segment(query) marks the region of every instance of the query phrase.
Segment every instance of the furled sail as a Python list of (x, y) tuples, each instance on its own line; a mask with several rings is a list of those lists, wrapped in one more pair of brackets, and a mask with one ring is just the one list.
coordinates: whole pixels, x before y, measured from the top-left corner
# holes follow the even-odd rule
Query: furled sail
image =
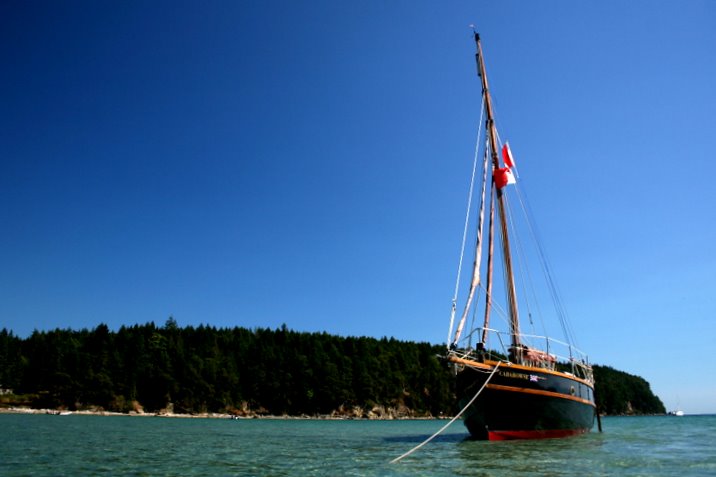
[(486, 147), (483, 162), (483, 174), (480, 206), (477, 235), (476, 241), (475, 258), (473, 265), (473, 273), (468, 295), (462, 315), (457, 327), (453, 341), (453, 345), (456, 345), (460, 338), (466, 322), (475, 293), (480, 283), (480, 274), (482, 250), (482, 241), (485, 203), (487, 180), (488, 158)]

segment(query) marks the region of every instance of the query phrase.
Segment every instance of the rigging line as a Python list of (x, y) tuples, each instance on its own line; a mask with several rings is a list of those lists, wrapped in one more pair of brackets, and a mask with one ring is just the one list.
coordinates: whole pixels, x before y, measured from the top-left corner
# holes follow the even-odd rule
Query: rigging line
[(494, 293), (489, 294), (483, 283), (482, 282), (478, 284), (478, 289), (484, 293), (486, 301), (489, 297), (489, 299), (491, 306), (496, 312), (499, 318), (502, 319), (502, 323), (509, 326), (509, 314), (508, 310), (501, 305), (499, 301), (495, 297)]
[[(510, 322), (509, 317), (509, 311), (504, 307), (497, 301), (496, 301), (494, 297), (494, 292), (490, 297), (490, 301), (492, 309), (496, 310), (498, 317), (502, 320), (503, 324), (509, 327)], [(481, 287), (485, 293), (486, 297), (488, 296), (486, 289), (481, 285)]]
[[(493, 292), (489, 297), (491, 305), (496, 311), (498, 315), (503, 321), (505, 325), (509, 325), (509, 314), (508, 310), (501, 305), (499, 301), (495, 299)], [(481, 290), (485, 293), (486, 298), (487, 300), (488, 294), (487, 290), (482, 283), (479, 286)]]
[[(487, 185), (487, 176), (489, 165), (488, 155), (489, 149), (489, 139), (486, 134), (483, 161), (483, 188), (481, 200), (481, 208), (484, 207), (485, 195), (485, 188)], [(475, 323), (477, 316), (478, 307), (477, 304), (479, 301), (480, 295), (479, 293), (481, 289), (485, 291), (485, 298), (486, 302), (484, 306), (488, 306), (486, 290), (482, 285), (483, 280), (480, 280), (477, 284), (477, 297), (475, 306), (473, 307), (470, 328), (471, 332), (470, 337), (475, 329)], [(480, 223), (478, 227), (478, 240), (481, 240), (482, 232), (483, 210), (481, 210), (479, 219)], [(468, 342), (468, 348), (472, 348), (472, 338)], [(478, 247), (483, 247), (483, 244), (478, 242)], [(477, 249), (474, 254), (477, 258)], [(491, 190), (489, 194), (493, 194)], [(491, 196), (490, 201), (493, 200)]]
[(455, 315), (462, 267), (466, 242), (472, 200), (474, 187), (474, 181), (479, 153), (480, 141), (485, 105), (485, 95), (483, 91), (478, 128), (473, 163), (472, 173), (469, 187), (467, 209), (465, 217), (463, 234), (459, 261), (457, 273), (456, 281), (452, 303), (448, 335), (446, 343), (450, 346)]
[(473, 403), (485, 388), (497, 371), (500, 366), (501, 362), (498, 362), (491, 373), (478, 391), (462, 410), (445, 425), (435, 433), (417, 446), (400, 456), (390, 461), (391, 464), (397, 462), (410, 455), (431, 441), (440, 434), (462, 416), (462, 415)]
[(546, 283), (554, 304), (557, 315), (559, 319), (562, 330), (568, 342), (572, 342), (573, 338), (569, 329), (568, 325), (565, 321), (564, 310), (560, 302), (559, 296), (554, 288), (555, 285), (551, 275), (544, 251), (542, 248), (541, 243), (533, 226), (534, 223), (531, 217), (529, 209), (526, 202), (520, 193), (520, 189), (516, 189), (518, 198), (529, 229), (535, 243)]
[[(551, 266), (545, 251), (542, 246), (541, 241), (535, 240), (539, 246), (540, 253), (543, 257), (545, 272), (554, 297), (555, 304), (565, 335), (566, 341), (575, 347), (578, 347), (578, 343), (571, 327), (568, 312), (562, 300), (560, 292), (557, 283), (554, 279), (554, 275), (551, 270)], [(535, 226), (534, 234), (537, 238), (537, 231)], [(528, 204), (528, 203), (525, 196), (525, 203)], [(530, 226), (535, 222), (531, 221)]]
[[(505, 236), (507, 230), (503, 230), (503, 228), (499, 226), (500, 241), (504, 246), (499, 247), (502, 258), (502, 270), (505, 295), (508, 302), (508, 307), (507, 314), (510, 321), (509, 323), (510, 333), (518, 337), (519, 332), (513, 328), (511, 310), (509, 302), (510, 299), (508, 270), (505, 264), (506, 263), (504, 243), (507, 239)], [(509, 210), (509, 203), (507, 195), (503, 193), (503, 202), (505, 205), (505, 209)]]
[[(505, 308), (501, 306), (499, 302), (493, 298), (491, 298), (491, 305), (496, 314), (498, 318), (500, 318), (505, 326), (509, 326), (509, 316), (508, 312)], [(481, 282), (477, 287), (485, 294), (486, 300), (488, 297), (487, 290)], [(469, 335), (465, 337), (464, 336), (463, 341), (467, 341)]]
[[(532, 268), (526, 265), (525, 267), (528, 277), (532, 294), (537, 312), (537, 316), (542, 326), (542, 332), (543, 336), (548, 336), (547, 329), (545, 325), (544, 313), (542, 311), (542, 307), (539, 300), (537, 298), (537, 291), (534, 284), (537, 281), (532, 278)], [(517, 194), (517, 198), (520, 204), (520, 208), (525, 218), (525, 222), (527, 222), (527, 227), (531, 228), (532, 225), (526, 202), (522, 198), (520, 192), (522, 189), (521, 182), (520, 185), (515, 184), (515, 193)], [(535, 233), (531, 233), (536, 246), (538, 241), (535, 237)]]
[(487, 148), (485, 150), (482, 167), (483, 173), (482, 177), (480, 199), (480, 204), (478, 216), (477, 231), (475, 239), (475, 248), (472, 275), (468, 292), (463, 311), (454, 336), (451, 347), (457, 343), (466, 323), (469, 311), (475, 297), (476, 285), (480, 283), (480, 275), (483, 235), (484, 210), (485, 204), (485, 197), (487, 181), (488, 161)]
[(469, 329), (471, 330), (470, 334), (468, 336), (468, 348), (472, 348), (472, 338), (473, 332), (471, 331), (475, 330), (475, 323), (477, 315), (478, 308), (477, 304), (473, 307), (472, 311), (472, 315)]
[[(500, 100), (499, 93), (496, 94), (494, 91), (490, 90), (491, 101), (493, 113), (493, 118), (505, 118), (502, 113), (498, 113), (500, 105)], [(503, 143), (499, 133), (500, 129), (503, 126), (497, 127), (498, 123), (496, 119), (493, 119), (495, 127), (499, 148), (501, 150)], [(510, 131), (510, 127), (504, 127), (508, 134), (507, 135), (509, 138)], [(508, 124), (509, 122), (508, 120), (507, 123), (503, 122), (500, 122), (500, 125)]]
[(566, 308), (562, 302), (558, 288), (553, 278), (550, 265), (538, 234), (529, 204), (525, 190), (523, 199), (521, 189), (517, 189), (517, 195), (525, 215), (527, 224), (536, 246), (549, 291), (553, 301), (557, 315), (559, 319), (566, 341), (578, 348), (578, 346), (569, 321)]
[[(506, 202), (507, 208), (507, 212), (509, 216), (514, 238), (516, 243), (516, 252), (518, 259), (520, 278), (524, 292), (524, 298), (527, 308), (529, 320), (534, 334), (536, 335), (535, 327), (533, 318), (533, 308), (537, 318), (541, 325), (544, 337), (548, 335), (540, 304), (535, 286), (535, 281), (532, 276), (531, 270), (523, 240), (520, 239), (521, 235), (516, 232), (516, 222), (514, 218), (513, 210), (509, 202)], [(525, 214), (523, 201), (519, 200), (520, 205), (524, 216)], [(519, 197), (519, 184), (514, 184), (515, 190)]]
[(533, 325), (532, 318), (532, 308), (529, 296), (526, 292), (527, 289), (524, 276), (525, 274), (524, 270), (526, 266), (522, 243), (516, 229), (514, 217), (510, 203), (510, 201), (505, 200), (506, 213), (508, 217), (508, 221), (512, 234), (513, 241), (516, 245), (514, 248), (515, 254), (517, 258), (519, 277), (522, 284), (522, 289), (526, 291), (523, 295), (523, 299), (526, 305), (530, 324)]

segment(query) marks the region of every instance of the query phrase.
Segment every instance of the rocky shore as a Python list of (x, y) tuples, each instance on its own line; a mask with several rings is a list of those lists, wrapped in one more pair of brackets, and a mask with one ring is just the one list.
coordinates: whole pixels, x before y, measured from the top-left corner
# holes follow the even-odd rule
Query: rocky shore
[(199, 418), (228, 419), (272, 419), (276, 420), (307, 419), (346, 420), (398, 420), (421, 419), (446, 419), (450, 416), (418, 415), (404, 406), (394, 407), (375, 406), (369, 410), (358, 406), (346, 407), (343, 406), (329, 414), (319, 415), (272, 415), (260, 411), (244, 410), (236, 410), (230, 413), (195, 413), (191, 414), (174, 412), (171, 407), (155, 412), (145, 412), (141, 409), (136, 410), (125, 413), (107, 411), (100, 409), (87, 409), (72, 411), (61, 409), (38, 409), (26, 407), (0, 407), (0, 413), (11, 414), (40, 414), (64, 416), (71, 415), (116, 416), (143, 417)]

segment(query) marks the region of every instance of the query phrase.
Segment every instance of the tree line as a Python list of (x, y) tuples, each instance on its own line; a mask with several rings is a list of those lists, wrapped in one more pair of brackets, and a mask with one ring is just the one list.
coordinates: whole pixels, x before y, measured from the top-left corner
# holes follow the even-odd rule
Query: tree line
[(611, 367), (595, 365), (593, 369), (595, 378), (595, 393), (600, 411), (610, 415), (645, 414), (664, 414), (666, 410), (664, 404), (652, 391), (648, 382), (641, 377), (617, 370)]
[[(404, 409), (414, 416), (437, 416), (455, 414), (454, 377), (438, 356), (445, 351), (444, 345), (398, 341), (391, 338), (343, 337), (326, 334), (291, 331), (284, 326), (278, 329), (217, 328), (205, 325), (181, 327), (171, 317), (162, 327), (152, 323), (123, 327), (113, 332), (104, 323), (91, 330), (58, 329), (34, 332), (23, 340), (4, 328), (0, 333), (0, 389), (13, 391), (11, 395), (0, 396), (0, 404), (20, 404), (38, 408), (95, 409), (128, 413), (139, 408), (147, 412), (158, 412), (171, 406), (178, 413), (249, 413), (280, 415), (326, 415), (335, 411), (354, 408), (369, 409), (379, 406)], [(600, 411), (608, 414), (664, 412), (664, 407), (643, 379), (606, 367), (594, 367)]]

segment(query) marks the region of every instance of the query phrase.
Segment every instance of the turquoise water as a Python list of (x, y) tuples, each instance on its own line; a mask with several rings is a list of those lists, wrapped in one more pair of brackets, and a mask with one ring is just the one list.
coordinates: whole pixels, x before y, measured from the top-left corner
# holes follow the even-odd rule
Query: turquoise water
[(180, 476), (612, 476), (716, 476), (716, 416), (654, 417), (615, 417), (603, 419), (604, 433), (597, 432), (574, 438), (533, 441), (492, 442), (469, 441), (461, 422), (456, 423), (438, 438), (397, 464), (389, 461), (409, 450), (444, 425), (445, 421), (350, 421), (175, 419), (155, 417), (63, 416), (0, 414), (0, 476)]

